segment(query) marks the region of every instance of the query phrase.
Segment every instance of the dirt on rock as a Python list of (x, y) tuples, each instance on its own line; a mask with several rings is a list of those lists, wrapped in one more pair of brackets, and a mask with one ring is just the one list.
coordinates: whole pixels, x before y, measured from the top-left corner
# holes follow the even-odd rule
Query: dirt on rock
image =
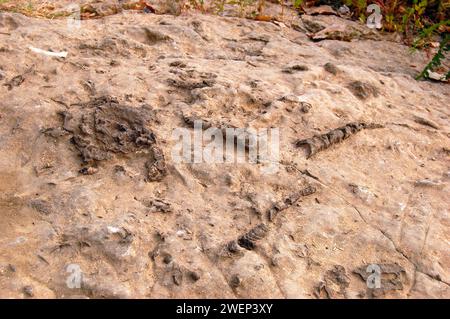
[[(294, 17), (291, 24), (189, 13), (176, 16), (124, 11), (101, 19), (83, 20), (78, 28), (64, 19), (48, 20), (32, 18), (15, 13), (0, 12), (0, 260), (0, 296), (4, 298), (422, 298), (450, 298), (449, 203), (450, 162), (449, 84), (413, 80), (429, 59), (424, 52), (409, 53), (409, 48), (357, 22), (330, 15)], [(226, 163), (178, 163), (172, 156), (178, 142), (172, 133), (179, 128), (194, 134), (193, 119), (203, 119), (209, 127), (253, 129), (279, 128), (279, 169), (267, 173), (264, 162)], [(382, 289), (368, 286), (370, 265), (380, 266)], [(39, 53), (30, 46), (52, 53), (68, 52), (66, 58)], [(309, 145), (312, 157), (299, 151), (298, 142)], [(365, 130), (367, 125), (350, 123), (377, 123), (377, 129)], [(323, 33), (312, 37), (311, 30)]]

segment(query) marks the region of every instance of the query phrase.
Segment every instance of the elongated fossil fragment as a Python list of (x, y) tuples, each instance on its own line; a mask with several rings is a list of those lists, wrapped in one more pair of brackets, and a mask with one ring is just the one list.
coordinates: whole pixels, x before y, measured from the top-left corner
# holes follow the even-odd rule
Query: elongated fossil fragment
[[(225, 250), (229, 255), (229, 253), (234, 254), (238, 252), (240, 248), (244, 248), (248, 250), (253, 250), (256, 246), (256, 242), (266, 237), (270, 230), (270, 226), (266, 223), (261, 223), (251, 229), (247, 232), (236, 239), (229, 242), (225, 245)], [(292, 194), (283, 200), (276, 203), (267, 211), (267, 215), (270, 222), (272, 222), (277, 215), (282, 211), (286, 209), (294, 204), (298, 201), (300, 197), (310, 195), (316, 192), (316, 188), (313, 186), (308, 186), (303, 189), (299, 191)]]
[(301, 197), (310, 195), (315, 193), (317, 189), (313, 186), (307, 186), (307, 187), (299, 191), (292, 194), (288, 197), (276, 203), (268, 210), (267, 215), (268, 219), (272, 222), (279, 213), (284, 210), (296, 203), (300, 198)]
[(269, 226), (263, 223), (261, 223), (254, 227), (244, 234), (240, 236), (237, 240), (230, 241), (226, 246), (229, 252), (234, 253), (238, 251), (240, 247), (244, 248), (248, 250), (252, 250), (256, 247), (256, 242), (264, 238), (268, 234), (269, 230)]
[(214, 121), (195, 116), (189, 115), (191, 116), (185, 116), (184, 114), (183, 119), (187, 126), (191, 128), (195, 128), (195, 122), (197, 121), (201, 123), (203, 128), (201, 129), (206, 130), (210, 128), (216, 128), (220, 130), (225, 134), (227, 128), (230, 129), (237, 129), (237, 127), (230, 125), (230, 124), (218, 121)]
[(299, 140), (294, 144), (298, 147), (306, 147), (308, 152), (306, 157), (309, 158), (318, 152), (326, 149), (335, 144), (339, 143), (360, 131), (366, 129), (382, 128), (384, 126), (379, 124), (355, 123), (348, 123), (347, 125), (332, 130), (327, 133), (320, 135), (316, 135), (307, 139)]
[[(204, 130), (214, 128), (220, 132), (225, 139), (230, 135), (234, 139), (234, 143), (242, 146), (248, 151), (252, 146), (253, 148), (257, 147), (258, 137), (255, 132), (247, 129), (237, 127), (225, 122), (219, 121), (213, 121), (194, 116), (183, 116), (183, 119), (187, 126), (191, 128), (195, 128), (195, 121), (201, 123), (201, 128)], [(259, 140), (260, 144), (263, 140)], [(226, 131), (229, 130), (229, 132)]]

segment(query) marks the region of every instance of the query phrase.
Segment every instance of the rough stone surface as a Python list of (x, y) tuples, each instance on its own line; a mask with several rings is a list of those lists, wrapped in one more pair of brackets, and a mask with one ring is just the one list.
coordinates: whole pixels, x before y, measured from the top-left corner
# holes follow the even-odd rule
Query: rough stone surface
[[(428, 60), (424, 53), (409, 54), (409, 48), (381, 37), (368, 39), (361, 33), (350, 42), (325, 39), (314, 43), (305, 32), (279, 24), (195, 14), (176, 16), (124, 12), (101, 19), (82, 21), (80, 29), (69, 28), (65, 20), (39, 20), (12, 13), (0, 13), (0, 211), (0, 296), (4, 298), (149, 298), (405, 298), (450, 298), (449, 219), (449, 89), (445, 83), (416, 82), (413, 77)], [(183, 120), (185, 113), (232, 127), (280, 127), (280, 163), (278, 173), (266, 174), (260, 169), (263, 164), (176, 164), (171, 157), (173, 129), (181, 127), (191, 130)], [(382, 123), (382, 128), (363, 131), (306, 159), (294, 142), (323, 134), (350, 123)], [(370, 264), (379, 264), (385, 271), (385, 289), (369, 289), (365, 271)], [(315, 29), (339, 23), (352, 29), (356, 23), (333, 16), (318, 15)], [(83, 273), (80, 288), (68, 287), (69, 265), (78, 265)], [(227, 244), (245, 235), (253, 243), (250, 250), (234, 244), (235, 253), (226, 253)], [(67, 58), (53, 58), (29, 51), (29, 46), (68, 53)], [(80, 156), (86, 148), (72, 141), (74, 136), (80, 136), (102, 156)], [(310, 186), (316, 192), (286, 204), (286, 198)], [(276, 219), (268, 222), (266, 212), (283, 202)], [(118, 103), (88, 104), (102, 97), (111, 97)], [(286, 67), (300, 64), (302, 70), (284, 73)], [(331, 63), (339, 72), (325, 71), (324, 64)], [(439, 180), (439, 187), (417, 182)], [(156, 141), (159, 151), (149, 152)]]

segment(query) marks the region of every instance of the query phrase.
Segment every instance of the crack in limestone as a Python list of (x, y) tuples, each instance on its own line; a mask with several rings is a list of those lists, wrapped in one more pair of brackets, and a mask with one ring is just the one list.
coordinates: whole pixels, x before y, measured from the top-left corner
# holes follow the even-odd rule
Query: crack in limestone
[(417, 269), (416, 271), (419, 273), (420, 273), (428, 277), (429, 279), (437, 281), (447, 286), (448, 287), (450, 287), (450, 283), (448, 283), (439, 278), (437, 278), (429, 274)]
[[(387, 239), (391, 242), (392, 246), (396, 252), (400, 254), (412, 265), (416, 272), (422, 273), (431, 279), (442, 283), (450, 287), (449, 283), (448, 283), (439, 278), (435, 278), (435, 277), (423, 271), (419, 270), (419, 267), (413, 260), (397, 247), (392, 238), (389, 236), (382, 230), (368, 222), (364, 216), (358, 208), (347, 200), (347, 199), (335, 191), (329, 186), (319, 180), (318, 181), (319, 183), (331, 191), (348, 205), (354, 209), (358, 214), (363, 222), (373, 229), (378, 231)], [(414, 279), (413, 285), (416, 283)], [(411, 292), (412, 288), (411, 286), (410, 290)]]
[(303, 175), (307, 176), (309, 178), (313, 179), (320, 184), (331, 191), (348, 205), (354, 209), (358, 214), (361, 220), (367, 225), (375, 230), (379, 232), (386, 238), (390, 241), (394, 249), (400, 254), (411, 264), (412, 264), (415, 269), (417, 268), (414, 262), (410, 260), (410, 258), (404, 253), (397, 248), (394, 242), (385, 232), (368, 222), (364, 216), (358, 208), (347, 200), (346, 198), (341, 195), (328, 185), (323, 182), (319, 179), (315, 179), (310, 176), (309, 174), (305, 174), (304, 172), (300, 170), (294, 164), (294, 166), (297, 171)]
[(240, 299), (238, 295), (233, 288), (231, 284), (227, 279), (225, 272), (220, 266), (218, 259), (216, 256), (214, 258), (205, 252), (204, 249), (200, 249), (201, 253), (205, 255), (207, 261), (208, 260), (210, 263), (210, 265), (218, 270), (224, 281), (229, 288), (231, 292), (236, 299)]
[[(236, 299), (240, 298), (231, 284), (227, 279), (225, 275), (225, 269), (220, 268), (220, 263), (214, 258), (212, 258), (202, 251), (211, 262), (212, 266), (218, 269), (218, 270), (229, 287)], [(269, 268), (269, 270), (273, 276), (278, 289), (279, 289), (281, 295), (287, 300), (287, 296), (283, 289), (280, 286), (277, 277), (271, 268), (268, 260), (268, 256), (267, 256), (261, 252), (256, 249), (252, 251), (254, 252), (260, 256), (266, 263)]]
[(416, 285), (417, 281), (417, 272), (418, 272), (416, 267), (414, 267), (413, 281), (411, 286), (407, 294), (406, 293), (407, 298), (410, 298), (410, 296), (412, 292)]
[(239, 295), (236, 293), (235, 289), (234, 289), (229, 281), (230, 280), (227, 280), (224, 270), (220, 267), (219, 266), (218, 264), (212, 263), (213, 267), (217, 268), (217, 269), (220, 273), (221, 274), (223, 279), (236, 299), (239, 299)]
[(268, 266), (268, 268), (273, 277), (279, 291), (283, 297), (283, 298), (287, 299), (287, 295), (283, 288), (280, 285), (278, 277), (275, 272), (272, 268), (270, 258), (267, 254), (259, 249), (256, 249), (255, 252), (265, 261)]
[(419, 267), (413, 260), (397, 247), (392, 238), (383, 231), (377, 227), (368, 222), (364, 216), (358, 208), (347, 200), (346, 198), (337, 192), (331, 187), (323, 182), (317, 177), (313, 176), (310, 172), (300, 170), (295, 163), (293, 166), (296, 171), (305, 176), (316, 181), (321, 185), (328, 189), (356, 211), (363, 222), (370, 227), (379, 232), (387, 239), (391, 242), (393, 249), (398, 253), (412, 265), (414, 269), (413, 282), (411, 286), (407, 295), (409, 295), (413, 288), (415, 284), (416, 278), (416, 272), (423, 274), (432, 280), (437, 281), (447, 286), (450, 286), (450, 284), (443, 280), (435, 277), (423, 271), (419, 270)]

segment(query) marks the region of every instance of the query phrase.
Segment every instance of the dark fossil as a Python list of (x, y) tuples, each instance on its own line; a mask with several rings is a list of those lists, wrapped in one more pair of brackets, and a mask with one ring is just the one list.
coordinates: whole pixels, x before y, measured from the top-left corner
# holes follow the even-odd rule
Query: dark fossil
[(259, 240), (264, 238), (267, 234), (269, 230), (269, 228), (266, 224), (262, 223), (253, 228), (249, 231), (240, 237), (238, 238), (237, 243), (242, 247), (248, 250), (253, 250), (255, 247), (255, 243)]
[(327, 133), (320, 135), (316, 135), (310, 138), (297, 141), (295, 144), (298, 147), (306, 147), (308, 151), (307, 158), (309, 158), (318, 152), (326, 149), (333, 145), (341, 142), (360, 131), (366, 129), (382, 128), (383, 126), (378, 124), (356, 123), (348, 123), (346, 125), (332, 130)]
[(282, 211), (286, 209), (294, 204), (298, 201), (300, 197), (305, 196), (307, 196), (315, 193), (317, 189), (313, 186), (307, 186), (307, 187), (299, 191), (292, 194), (283, 200), (280, 201), (276, 203), (269, 209), (267, 214), (270, 221), (273, 221), (278, 214)]
[[(266, 237), (270, 230), (270, 226), (266, 223), (260, 223), (236, 239), (231, 241), (226, 244), (225, 248), (228, 253), (235, 254), (239, 252), (240, 248), (251, 250), (255, 249), (257, 242), (262, 239)], [(267, 215), (270, 222), (272, 222), (279, 213), (284, 210), (288, 208), (294, 204), (298, 201), (300, 197), (310, 195), (316, 192), (316, 188), (313, 186), (308, 186), (303, 189), (299, 191), (292, 194), (281, 201), (276, 203), (267, 211)]]
[(155, 134), (148, 128), (148, 124), (152, 118), (153, 114), (151, 109), (147, 107), (133, 107), (121, 104), (114, 98), (106, 96), (94, 99), (86, 103), (73, 105), (74, 111), (60, 113), (63, 117), (63, 128), (72, 134), (72, 142), (79, 152), (83, 163), (92, 165), (100, 161), (108, 160), (115, 154), (126, 154), (135, 153), (146, 150), (149, 154), (149, 158), (145, 166), (148, 172), (147, 181), (159, 181), (166, 175), (166, 169), (163, 151), (157, 146)]

